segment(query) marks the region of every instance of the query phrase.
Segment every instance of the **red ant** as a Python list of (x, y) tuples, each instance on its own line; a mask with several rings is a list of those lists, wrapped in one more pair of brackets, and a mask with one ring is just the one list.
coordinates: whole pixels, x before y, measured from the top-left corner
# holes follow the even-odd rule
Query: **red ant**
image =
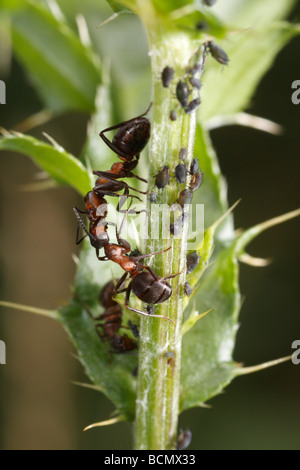
[[(80, 244), (87, 235), (90, 239), (91, 244), (96, 250), (97, 257), (99, 255), (99, 250), (109, 243), (109, 237), (107, 233), (107, 225), (116, 225), (106, 221), (107, 211), (107, 201), (100, 195), (90, 190), (84, 198), (86, 211), (82, 211), (73, 206), (73, 209), (78, 221), (76, 244)], [(89, 232), (86, 228), (79, 213), (87, 214), (90, 223)], [(78, 239), (80, 225), (86, 233), (81, 239)]]
[[(117, 179), (134, 177), (146, 183), (146, 180), (131, 172), (137, 165), (140, 153), (146, 145), (150, 137), (150, 123), (148, 119), (144, 117), (148, 112), (152, 104), (152, 102), (147, 110), (138, 117), (128, 120), (102, 130), (99, 135), (110, 149), (115, 152), (122, 161), (114, 163), (109, 171), (93, 171), (98, 177), (93, 190), (103, 195), (120, 196), (114, 193), (124, 189), (124, 197), (129, 197), (129, 189), (137, 192), (141, 194), (148, 194), (131, 187), (123, 181), (116, 181)], [(117, 129), (112, 142), (105, 136), (105, 132)], [(120, 202), (117, 209), (120, 210)]]
[[(148, 304), (158, 304), (167, 300), (172, 294), (172, 288), (166, 280), (175, 277), (181, 273), (174, 274), (163, 278), (158, 277), (153, 269), (148, 266), (141, 264), (139, 260), (162, 253), (169, 250), (171, 248), (154, 253), (136, 256), (128, 255), (131, 250), (131, 246), (127, 241), (120, 238), (120, 234), (129, 209), (128, 209), (124, 217), (119, 231), (115, 233), (119, 244), (109, 243), (104, 246), (105, 257), (97, 257), (102, 261), (110, 260), (118, 264), (125, 272), (114, 288), (114, 292), (117, 294), (122, 292), (126, 292), (125, 303), (125, 307), (135, 312), (148, 317), (150, 313), (147, 313), (129, 306), (130, 293), (133, 292), (139, 299)], [(119, 290), (128, 275), (130, 275), (131, 281), (127, 287)], [(154, 317), (163, 318), (174, 323), (170, 318), (160, 315), (151, 314)]]
[[(135, 156), (137, 160), (140, 153), (147, 143), (150, 137), (150, 123), (148, 119), (143, 117), (149, 112), (152, 105), (152, 102), (145, 112), (139, 116), (102, 130), (99, 134), (103, 140), (120, 158), (126, 162), (130, 162)], [(114, 129), (118, 129), (114, 136), (112, 142), (104, 135), (104, 133)], [(126, 171), (130, 169), (125, 165)], [(135, 167), (137, 163), (135, 163), (131, 170)]]
[[(121, 335), (118, 332), (120, 328), (129, 328), (122, 325), (122, 306), (115, 302), (112, 297), (114, 293), (114, 281), (109, 281), (103, 288), (99, 297), (99, 302), (106, 310), (96, 318), (85, 304), (83, 307), (95, 322), (95, 327), (98, 335), (102, 341), (108, 340), (113, 350), (112, 352), (119, 353), (125, 353), (138, 348), (136, 341), (132, 339), (125, 334)], [(77, 299), (82, 303), (80, 299), (76, 296)], [(102, 333), (100, 332), (100, 328), (102, 329)]]

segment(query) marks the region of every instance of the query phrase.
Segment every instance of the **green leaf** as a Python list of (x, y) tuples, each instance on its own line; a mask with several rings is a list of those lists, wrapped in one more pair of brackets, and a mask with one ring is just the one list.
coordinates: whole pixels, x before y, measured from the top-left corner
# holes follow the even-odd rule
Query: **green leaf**
[[(229, 65), (222, 70), (222, 66), (211, 57), (207, 57), (206, 70), (203, 80), (203, 89), (201, 110), (198, 117), (204, 122), (211, 117), (218, 115), (224, 115), (238, 112), (246, 108), (258, 84), (262, 77), (271, 66), (277, 54), (291, 38), (300, 32), (299, 27), (283, 22), (266, 26), (261, 30), (248, 30), (237, 32), (218, 44), (225, 50), (228, 55), (230, 60)], [(232, 87), (234, 83), (234, 93)], [(218, 86), (214, 85), (218, 82)]]
[(51, 13), (36, 3), (29, 1), (12, 17), (13, 44), (16, 55), (27, 71), (47, 107), (57, 112), (68, 110), (79, 110), (90, 112), (94, 110), (94, 101), (97, 87), (101, 80), (101, 73), (98, 59), (96, 59), (92, 51), (81, 43), (79, 39), (66, 24), (53, 17)]
[(182, 8), (188, 5), (193, 5), (194, 1), (195, 0), (171, 0), (173, 1), (167, 0), (152, 0), (152, 3), (154, 7), (158, 12), (166, 14), (178, 9)]
[(122, 0), (118, 1), (112, 0), (106, 0), (114, 12), (118, 13), (128, 11), (128, 8), (133, 8), (135, 3), (134, 0)]
[(91, 118), (88, 126), (87, 137), (82, 154), (82, 158), (86, 163), (87, 167), (94, 170), (104, 168), (109, 168), (115, 160), (115, 156), (112, 152), (99, 136), (100, 131), (109, 126), (111, 119), (112, 110), (111, 93), (109, 84), (103, 84), (98, 88), (95, 103), (95, 112)]
[(207, 270), (201, 281), (200, 287), (195, 296), (195, 301), (198, 311), (202, 312), (213, 309), (211, 313), (195, 322), (183, 337), (182, 362), (182, 373), (181, 409), (183, 410), (194, 406), (198, 406), (217, 394), (237, 376), (244, 373), (232, 359), (235, 342), (235, 338), (238, 328), (238, 316), (241, 306), (241, 299), (238, 282), (239, 276), (238, 256), (243, 253), (246, 246), (259, 234), (267, 229), (296, 217), (300, 216), (300, 209), (289, 213), (276, 217), (252, 227), (233, 239), (227, 248), (219, 251), (212, 264)]
[[(221, 173), (217, 157), (208, 134), (198, 123), (196, 131), (196, 136), (194, 150), (194, 157), (199, 159), (199, 166), (203, 174), (203, 180), (200, 189), (193, 194), (193, 205), (200, 204), (204, 204), (205, 213), (204, 214), (205, 228), (209, 227), (213, 224), (225, 213), (228, 208), (227, 199), (227, 189), (225, 180)], [(232, 229), (232, 222), (230, 217), (228, 217), (224, 225), (224, 231), (226, 228), (227, 224), (231, 223), (231, 231)]]
[(48, 172), (51, 177), (57, 182), (61, 184), (67, 184), (71, 186), (84, 196), (90, 188), (91, 184), (90, 174), (80, 161), (57, 144), (53, 146), (27, 135), (22, 134), (15, 132), (9, 133), (5, 131), (4, 135), (0, 140), (0, 150), (9, 150), (25, 154), (44, 170)]
[[(133, 374), (134, 369), (137, 364), (137, 356), (135, 352), (123, 354), (115, 354), (110, 352), (109, 343), (101, 341), (95, 329), (95, 323), (83, 306), (87, 306), (95, 316), (100, 314), (98, 297), (102, 286), (112, 278), (112, 268), (111, 263), (98, 261), (95, 255), (95, 250), (89, 243), (85, 243), (81, 253), (75, 283), (76, 298), (66, 307), (59, 310), (60, 320), (71, 337), (80, 360), (88, 376), (94, 385), (106, 395), (116, 406), (120, 414), (130, 421), (134, 420), (135, 402), (135, 394), (136, 380)], [(113, 276), (118, 277), (115, 269)], [(123, 325), (127, 324), (125, 317)], [(130, 335), (126, 329), (126, 335)]]
[(182, 382), (181, 405), (182, 410), (195, 406), (199, 406), (213, 396), (221, 392), (224, 387), (234, 378), (236, 366), (233, 361), (232, 357), (237, 329), (237, 318), (240, 307), (240, 295), (238, 285), (238, 265), (230, 248), (220, 253), (214, 263), (207, 271), (200, 285), (196, 298), (197, 311), (204, 312), (212, 308), (213, 312), (198, 321), (186, 334), (183, 338), (182, 361), (182, 369), (181, 378)]
[(263, 0), (265, 1), (257, 0), (251, 0), (251, 3), (247, 0), (226, 0), (226, 2), (222, 1), (218, 1), (215, 5), (213, 10), (215, 14), (219, 16), (222, 21), (237, 28), (260, 28), (266, 25), (270, 24), (287, 17), (293, 7), (297, 2), (297, 0)]

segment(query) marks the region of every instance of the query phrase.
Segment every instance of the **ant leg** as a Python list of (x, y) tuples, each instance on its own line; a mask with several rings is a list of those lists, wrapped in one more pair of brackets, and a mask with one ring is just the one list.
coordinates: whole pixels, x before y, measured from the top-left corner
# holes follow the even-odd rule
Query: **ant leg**
[(117, 294), (121, 292), (124, 292), (124, 290), (121, 291), (117, 290), (121, 287), (125, 280), (128, 274), (129, 273), (125, 272), (114, 287), (113, 291), (116, 295)]
[(76, 211), (81, 213), (82, 214), (87, 214), (87, 212), (85, 211), (83, 211), (79, 209), (76, 207), (75, 206)]
[[(115, 183), (116, 184), (118, 183), (119, 185), (135, 191), (141, 194), (147, 194), (147, 191), (145, 192), (138, 190), (137, 189), (130, 186), (126, 183), (121, 181), (116, 182), (116, 178), (113, 178), (113, 174), (105, 172), (99, 171), (93, 171), (93, 174), (104, 178), (111, 182)], [(96, 186), (92, 189), (96, 192), (98, 187), (101, 191), (101, 187), (103, 183), (100, 183), (99, 186)]]
[[(124, 189), (124, 192), (119, 201), (118, 205), (116, 209), (117, 211), (123, 213), (128, 211), (121, 211), (121, 208), (125, 202), (125, 198), (131, 197), (131, 201), (129, 207), (130, 209), (133, 199), (134, 196), (129, 195), (129, 190), (126, 186)], [(124, 196), (124, 200), (123, 198)]]
[[(134, 257), (131, 257), (135, 260), (143, 259), (144, 258), (154, 256), (162, 253), (167, 251), (171, 249), (171, 247), (168, 247), (167, 249), (157, 252), (147, 254)], [(146, 265), (145, 268), (147, 269)]]
[(128, 173), (128, 176), (125, 177), (134, 177), (141, 181), (145, 183), (149, 183), (148, 182), (146, 179), (142, 178), (137, 175), (134, 174), (130, 172), (130, 176)]
[[(76, 240), (76, 244), (80, 244), (83, 239), (87, 236), (89, 236), (91, 240), (92, 236), (86, 228), (78, 212), (78, 209), (75, 207), (73, 207), (73, 210), (75, 214), (78, 221), (77, 234)], [(83, 237), (78, 241), (78, 235), (79, 225), (81, 226), (84, 231), (85, 231), (86, 235)]]
[(78, 239), (79, 235), (80, 224), (78, 223), (77, 227), (76, 238), (76, 245), (79, 245), (87, 235), (84, 235), (84, 236), (80, 238), (80, 240)]
[[(115, 194), (114, 192), (108, 190), (104, 190), (102, 189), (102, 185), (98, 185), (100, 186), (95, 186), (93, 189), (95, 192), (102, 196), (110, 196), (119, 197), (123, 197), (124, 195)], [(137, 196), (133, 195), (129, 195), (128, 197), (135, 198), (141, 201), (141, 199)], [(120, 190), (124, 188), (119, 189)]]
[(116, 226), (116, 236), (118, 243), (121, 247), (125, 248), (127, 252), (130, 252), (131, 248), (131, 247), (130, 243), (120, 237), (120, 235), (124, 225), (124, 223), (130, 210), (130, 205), (129, 207), (125, 213), (118, 231)]
[(108, 257), (104, 256), (103, 257), (97, 256), (97, 259), (101, 261), (107, 261), (110, 259)]
[(183, 273), (186, 269), (186, 267), (184, 270), (175, 274), (171, 275), (168, 276), (163, 278), (163, 280), (165, 280), (173, 278)]
[[(85, 311), (87, 312), (92, 319), (92, 320), (96, 321), (100, 319), (100, 316), (94, 316), (94, 315), (87, 305), (84, 303), (78, 294), (74, 293), (74, 297)], [(102, 327), (102, 323), (95, 323), (95, 328), (98, 335), (102, 342), (106, 339), (105, 338), (99, 331), (99, 328)]]
[(178, 273), (167, 276), (163, 278), (159, 278), (155, 272), (151, 267), (147, 266), (143, 266), (143, 268), (149, 271), (154, 278), (156, 280), (160, 280), (158, 279), (165, 280), (170, 279), (175, 277), (181, 274), (185, 271), (186, 268), (182, 271)]
[(129, 301), (131, 290), (132, 281), (130, 283), (126, 290), (125, 307), (126, 308), (139, 314), (147, 317), (151, 317), (162, 318), (173, 323), (175, 326), (176, 324), (177, 323), (173, 320), (169, 318), (162, 315), (160, 315), (150, 314), (137, 309), (135, 309), (129, 306)]

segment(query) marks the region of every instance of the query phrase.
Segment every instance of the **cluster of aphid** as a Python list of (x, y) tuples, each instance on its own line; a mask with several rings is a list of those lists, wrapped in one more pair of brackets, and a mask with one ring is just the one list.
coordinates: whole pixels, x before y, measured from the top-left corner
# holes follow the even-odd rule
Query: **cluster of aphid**
[[(199, 162), (197, 158), (193, 158), (189, 171), (184, 163), (179, 163), (175, 168), (174, 176), (179, 184), (183, 184), (186, 183), (188, 173), (191, 177), (188, 188), (186, 188), (179, 192), (177, 203), (180, 208), (180, 214), (174, 221), (170, 223), (170, 233), (175, 236), (179, 235), (185, 222), (190, 215), (184, 210), (184, 206), (190, 204), (192, 200), (193, 192), (199, 188), (202, 182), (203, 176), (202, 172), (199, 168)], [(168, 166), (164, 166), (155, 177), (155, 185), (160, 189), (166, 187), (170, 180), (170, 170)], [(187, 275), (195, 269), (199, 262), (200, 258), (196, 251), (188, 253), (186, 262), (187, 270)], [(186, 282), (184, 286), (184, 291), (187, 296), (190, 296), (192, 291), (189, 282)], [(187, 152), (186, 148), (181, 148), (179, 155), (180, 159), (184, 162), (186, 158)], [(156, 194), (151, 193), (150, 198), (150, 202), (156, 202)]]
[[(189, 101), (189, 97), (193, 90), (199, 91), (202, 85), (200, 78), (196, 78), (198, 74), (202, 75), (207, 55), (209, 52), (214, 59), (223, 65), (227, 65), (229, 61), (227, 54), (223, 49), (212, 41), (210, 40), (204, 44), (201, 63), (197, 62), (193, 67), (188, 68), (185, 75), (176, 83), (176, 97), (179, 104), (184, 110), (186, 114), (190, 114), (200, 106), (200, 99), (199, 95), (195, 98)], [(161, 76), (163, 87), (168, 88), (175, 74), (174, 69), (167, 65), (163, 70)], [(173, 108), (170, 112), (170, 119), (174, 122), (177, 118), (176, 112)]]

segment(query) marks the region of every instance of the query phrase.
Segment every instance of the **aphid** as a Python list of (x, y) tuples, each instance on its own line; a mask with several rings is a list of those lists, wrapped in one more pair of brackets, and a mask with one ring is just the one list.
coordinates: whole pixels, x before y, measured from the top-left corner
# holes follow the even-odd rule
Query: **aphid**
[(187, 150), (186, 148), (181, 148), (179, 154), (179, 158), (183, 161), (185, 161), (186, 160)]
[(208, 49), (211, 54), (213, 58), (223, 65), (228, 65), (229, 60), (228, 56), (224, 50), (219, 46), (212, 41), (209, 41), (207, 44)]
[(209, 28), (208, 24), (204, 21), (200, 21), (196, 23), (195, 27), (197, 31), (204, 31), (209, 29)]
[(189, 253), (186, 258), (187, 264), (187, 273), (191, 273), (196, 268), (199, 263), (200, 259), (200, 257), (197, 253), (197, 251), (192, 251), (194, 252)]
[(188, 296), (186, 297), (190, 297), (190, 296), (192, 292), (192, 288), (188, 280), (184, 285), (184, 293)]
[(184, 430), (186, 431), (181, 431), (177, 439), (177, 444), (176, 449), (179, 450), (183, 450), (187, 448), (190, 444), (192, 439), (192, 432), (189, 430)]
[(191, 114), (200, 104), (200, 97), (196, 98), (189, 103), (188, 104), (185, 108), (186, 115), (187, 114)]
[(201, 80), (196, 78), (193, 75), (189, 80), (191, 85), (198, 90), (200, 90), (200, 89), (202, 85), (202, 84)]
[(129, 326), (133, 335), (137, 338), (139, 337), (139, 331), (137, 325), (135, 325), (130, 319), (128, 322), (128, 326)]
[(203, 176), (201, 171), (198, 171), (192, 176), (189, 187), (190, 191), (194, 192), (195, 191), (200, 187), (202, 180)]
[(183, 189), (179, 194), (177, 201), (182, 207), (186, 204), (190, 204), (190, 203), (192, 199), (192, 192), (188, 189)]
[(181, 80), (180, 80), (177, 85), (176, 90), (176, 95), (179, 102), (184, 109), (188, 104), (189, 90), (189, 89), (186, 83)]
[(151, 305), (147, 305), (147, 308), (146, 308), (148, 315), (153, 315), (154, 313), (154, 307)]
[(175, 221), (170, 223), (170, 231), (171, 235), (177, 236), (180, 234), (183, 224), (183, 220), (182, 215), (175, 220)]
[(181, 232), (183, 226), (186, 220), (188, 220), (189, 216), (189, 215), (188, 211), (182, 211), (181, 215), (178, 216), (175, 220), (175, 221), (170, 224), (170, 233), (175, 236), (178, 236)]
[(163, 69), (161, 76), (162, 77), (162, 81), (163, 87), (168, 87), (172, 79), (174, 74), (174, 70), (171, 67), (167, 66)]
[(189, 74), (193, 76), (200, 70), (201, 66), (201, 65), (198, 61), (193, 67), (188, 69)]
[(175, 121), (177, 120), (177, 115), (175, 111), (173, 110), (171, 110), (169, 115), (170, 119), (170, 120)]
[(149, 199), (151, 203), (156, 203), (157, 201), (157, 195), (153, 192), (151, 192), (149, 196)]
[(169, 367), (174, 367), (175, 365), (175, 352), (173, 351), (168, 351), (164, 354), (164, 357), (168, 358), (167, 359), (167, 363)]
[(160, 189), (166, 188), (165, 187), (169, 183), (170, 175), (169, 168), (168, 166), (164, 166), (155, 177), (155, 185)]
[(199, 162), (197, 158), (194, 158), (191, 163), (190, 170), (190, 174), (193, 175), (196, 173), (199, 167)]
[(184, 183), (186, 179), (187, 171), (186, 166), (183, 164), (178, 164), (175, 169), (175, 176), (179, 184), (180, 184)]

